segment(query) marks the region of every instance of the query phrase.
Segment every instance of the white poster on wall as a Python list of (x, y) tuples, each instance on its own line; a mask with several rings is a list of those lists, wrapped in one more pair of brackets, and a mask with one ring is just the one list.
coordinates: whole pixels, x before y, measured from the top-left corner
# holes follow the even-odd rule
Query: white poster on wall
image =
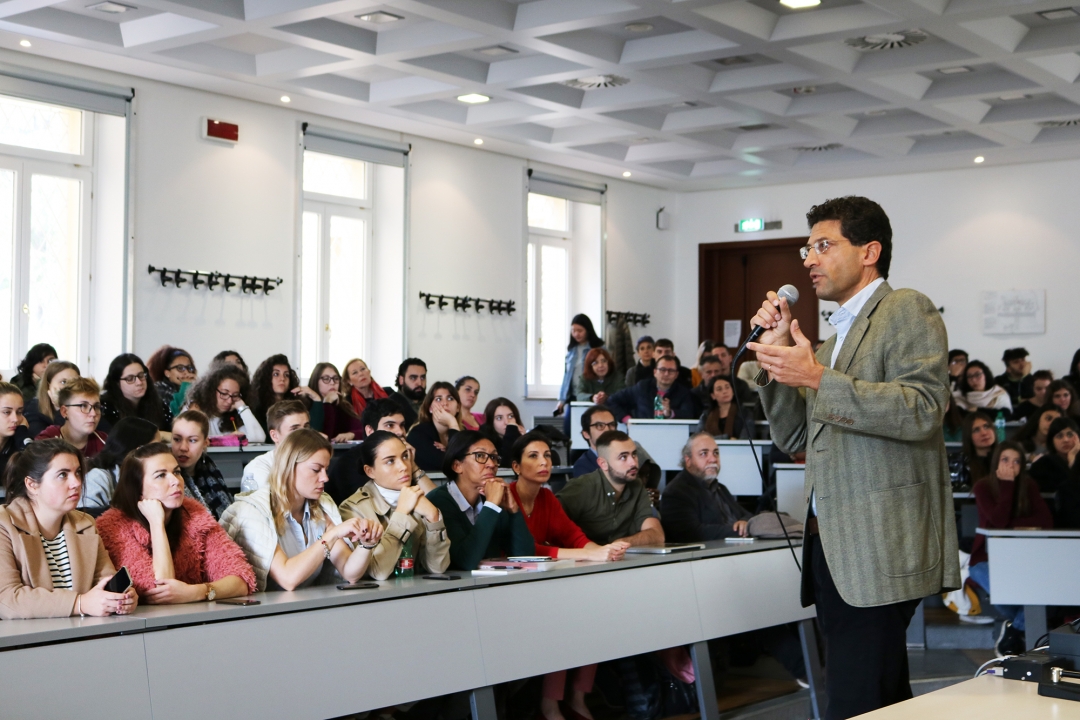
[(1010, 290), (1008, 291), (987, 291), (982, 293), (983, 315), (983, 335), (1038, 334), (1045, 333), (1045, 290)]
[(736, 319), (732, 320), (724, 320), (723, 333), (724, 335), (723, 344), (730, 348), (739, 346), (741, 337), (741, 320)]

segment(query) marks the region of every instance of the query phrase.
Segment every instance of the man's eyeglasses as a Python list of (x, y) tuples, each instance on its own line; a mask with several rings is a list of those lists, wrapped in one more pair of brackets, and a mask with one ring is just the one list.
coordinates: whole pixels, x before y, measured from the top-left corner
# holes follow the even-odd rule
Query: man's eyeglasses
[(603, 431), (614, 430), (618, 427), (616, 422), (605, 423), (603, 422), (597, 422), (589, 425), (590, 428), (597, 431)]
[(318, 378), (322, 383), (329, 384), (337, 385), (341, 382), (341, 378), (337, 376), (331, 376), (325, 375)]
[(78, 408), (82, 413), (87, 415), (94, 414), (100, 414), (102, 407), (100, 403), (81, 402), (83, 403), (73, 403), (67, 404), (63, 407), (74, 408)]
[(477, 452), (467, 453), (466, 456), (473, 456), (478, 464), (484, 465), (490, 460), (494, 462), (497, 466), (499, 464), (501, 459), (499, 455), (482, 451), (475, 451)]
[(673, 374), (678, 373), (678, 369), (674, 368), (657, 368), (657, 372), (664, 374)]
[(120, 380), (125, 383), (130, 385), (139, 382), (145, 382), (148, 376), (146, 372), (140, 372), (135, 374), (121, 377)]
[(170, 366), (167, 370), (173, 370), (185, 372), (190, 373), (196, 373), (196, 368), (192, 365), (185, 365), (182, 364), (178, 365)]
[(230, 400), (234, 401), (242, 398), (242, 395), (239, 393), (229, 393), (225, 391), (219, 389), (216, 390), (217, 394), (221, 399), (226, 400)]
[(801, 259), (806, 260), (808, 257), (811, 249), (813, 249), (817, 255), (822, 255), (826, 253), (831, 246), (839, 244), (835, 241), (831, 241), (824, 239), (812, 244), (804, 246), (799, 249), (799, 252)]

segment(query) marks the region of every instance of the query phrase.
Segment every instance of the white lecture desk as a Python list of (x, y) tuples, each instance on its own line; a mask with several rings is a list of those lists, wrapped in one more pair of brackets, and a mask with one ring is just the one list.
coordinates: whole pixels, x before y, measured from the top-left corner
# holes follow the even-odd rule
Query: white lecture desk
[(1080, 530), (1003, 530), (978, 528), (977, 532), (986, 536), (990, 567), (991, 601), (996, 604), (1025, 606), (1025, 638), (1029, 649), (1035, 647), (1034, 643), (1047, 632), (1046, 605), (1080, 605), (1080, 575), (1075, 571), (1080, 553)]
[(912, 720), (961, 719), (974, 718), (980, 720), (1074, 720), (1080, 717), (1080, 702), (1038, 696), (1038, 683), (1005, 679), (1001, 677), (984, 675), (875, 711), (858, 716), (859, 720)]
[[(688, 643), (699, 677), (698, 694), (704, 720), (717, 720), (718, 713), (706, 643), (707, 639), (798, 621), (815, 709), (824, 706), (812, 626), (814, 608), (799, 607), (799, 574), (784, 541), (759, 541), (748, 546), (716, 541), (702, 551), (666, 556), (638, 556), (616, 563), (581, 563), (565, 570), (483, 578), (452, 571), (458, 580), (392, 579), (371, 590), (338, 591), (334, 585), (256, 595), (262, 605), (242, 607), (213, 603), (141, 608), (125, 618), (0, 621), (0, 693), (4, 715), (23, 719), (92, 716), (162, 720), (214, 716), (241, 718), (287, 717), (319, 720), (455, 692), (471, 691), (475, 720), (494, 720), (493, 684)], [(47, 678), (64, 678), (63, 692), (43, 692)], [(521, 611), (532, 610), (537, 623), (530, 627)], [(395, 661), (395, 648), (405, 653)]]

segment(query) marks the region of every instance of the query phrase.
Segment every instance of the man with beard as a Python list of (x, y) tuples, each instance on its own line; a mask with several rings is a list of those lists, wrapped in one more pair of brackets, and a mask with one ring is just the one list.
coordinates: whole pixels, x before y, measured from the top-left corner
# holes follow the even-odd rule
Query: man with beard
[(750, 512), (741, 507), (727, 488), (718, 481), (720, 466), (719, 448), (712, 436), (707, 433), (698, 433), (690, 437), (683, 449), (681, 463), (684, 469), (667, 485), (662, 495), (660, 508), (662, 524), (665, 536), (670, 542), (697, 542), (732, 537), (747, 537)]
[(420, 406), (426, 396), (426, 379), (427, 367), (425, 362), (418, 358), (406, 358), (399, 366), (397, 377), (395, 383), (398, 390), (390, 394), (389, 398), (398, 404), (402, 411), (404, 418), (404, 426), (407, 431), (416, 423)]
[(633, 545), (654, 545), (664, 543), (664, 532), (659, 521), (652, 514), (651, 502), (645, 487), (638, 479), (639, 466), (635, 442), (622, 431), (610, 430), (601, 435), (596, 442), (598, 470), (571, 480), (557, 496), (568, 516), (585, 534), (591, 541), (605, 545), (619, 539)]

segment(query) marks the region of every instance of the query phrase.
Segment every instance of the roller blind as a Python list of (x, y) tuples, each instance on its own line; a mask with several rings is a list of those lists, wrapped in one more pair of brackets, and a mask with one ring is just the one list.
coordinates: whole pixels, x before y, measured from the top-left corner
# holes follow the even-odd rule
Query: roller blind
[(347, 157), (355, 159), (398, 167), (405, 167), (405, 156), (410, 152), (411, 146), (407, 144), (318, 127), (305, 123), (303, 127), (304, 137), (304, 149), (316, 152)]
[(576, 202), (600, 205), (607, 188), (607, 184), (594, 184), (570, 178), (538, 172), (530, 169), (528, 173), (528, 192), (562, 198)]
[(0, 94), (76, 108), (83, 110), (126, 117), (130, 100), (134, 97), (134, 89), (109, 85), (8, 64), (0, 62)]

